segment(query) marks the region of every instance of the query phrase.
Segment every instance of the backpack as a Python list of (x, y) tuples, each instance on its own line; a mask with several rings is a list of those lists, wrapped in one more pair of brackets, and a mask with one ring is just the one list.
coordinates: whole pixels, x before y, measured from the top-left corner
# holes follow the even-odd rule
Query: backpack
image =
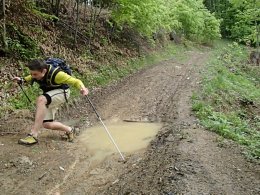
[(70, 67), (67, 65), (65, 61), (59, 58), (48, 58), (45, 60), (45, 64), (46, 63), (53, 66), (54, 68), (58, 68), (66, 73), (70, 75), (72, 75), (72, 71)]
[[(46, 82), (45, 85), (46, 85), (45, 87), (51, 86), (53, 89), (58, 88), (62, 88), (64, 90), (64, 94), (66, 101), (67, 102), (68, 102), (65, 90), (69, 88), (69, 86), (67, 84), (57, 85), (54, 84), (54, 80), (56, 75), (59, 71), (62, 71), (68, 74), (68, 75), (72, 75), (72, 71), (70, 67), (67, 65), (65, 61), (59, 58), (47, 58), (45, 61), (45, 63), (52, 66), (47, 76)], [(43, 84), (42, 87), (44, 87)]]
[(62, 71), (68, 74), (68, 75), (72, 75), (72, 71), (65, 61), (59, 58), (48, 58), (43, 61), (47, 64), (51, 66), (45, 80), (40, 80), (32, 79), (31, 84), (32, 85), (36, 82), (39, 84), (44, 93), (51, 90), (56, 89), (62, 89), (64, 90), (64, 94), (66, 101), (67, 102), (68, 102), (65, 90), (69, 88), (70, 87), (66, 84), (60, 84), (62, 85), (57, 84), (54, 82), (55, 78), (59, 71)]

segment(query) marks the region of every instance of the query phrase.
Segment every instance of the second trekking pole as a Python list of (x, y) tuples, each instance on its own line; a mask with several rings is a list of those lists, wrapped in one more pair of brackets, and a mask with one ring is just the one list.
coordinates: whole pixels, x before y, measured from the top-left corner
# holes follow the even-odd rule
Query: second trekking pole
[(32, 102), (24, 90), (22, 86), (22, 83), (18, 81), (18, 85), (19, 85), (22, 91), (30, 103), (32, 103)]
[(102, 120), (96, 109), (91, 101), (87, 95), (86, 97), (88, 101), (92, 107), (94, 111), (97, 116), (97, 118), (98, 118), (105, 129), (106, 132), (114, 145), (119, 153), (123, 161), (125, 161), (125, 159), (117, 145), (114, 140), (112, 136), (108, 130), (106, 126)]

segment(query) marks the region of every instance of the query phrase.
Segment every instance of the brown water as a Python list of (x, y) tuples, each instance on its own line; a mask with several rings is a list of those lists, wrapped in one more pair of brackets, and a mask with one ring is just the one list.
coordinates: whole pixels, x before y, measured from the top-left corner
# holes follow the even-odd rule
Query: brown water
[[(161, 124), (157, 123), (146, 123), (114, 121), (105, 122), (108, 129), (122, 153), (126, 154), (127, 153), (132, 153), (138, 151), (147, 147), (149, 143), (155, 136), (161, 127)], [(87, 148), (87, 152), (90, 154), (93, 159), (98, 160), (102, 160), (107, 156), (117, 152), (117, 151), (102, 125), (98, 125), (87, 129), (80, 137), (80, 142)]]

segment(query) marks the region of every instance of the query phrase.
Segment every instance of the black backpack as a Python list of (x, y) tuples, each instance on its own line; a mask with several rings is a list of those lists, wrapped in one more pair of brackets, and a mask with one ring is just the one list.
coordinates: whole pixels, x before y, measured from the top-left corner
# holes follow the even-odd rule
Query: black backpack
[(70, 67), (67, 65), (65, 61), (59, 58), (48, 58), (45, 60), (45, 64), (46, 63), (53, 66), (55, 68), (59, 68), (66, 73), (70, 75), (72, 75), (72, 71)]

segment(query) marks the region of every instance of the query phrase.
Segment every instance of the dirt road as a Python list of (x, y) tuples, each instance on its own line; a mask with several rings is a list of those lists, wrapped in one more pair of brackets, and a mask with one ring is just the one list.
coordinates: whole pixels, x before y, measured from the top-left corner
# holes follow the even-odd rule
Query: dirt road
[[(191, 112), (191, 98), (193, 90), (198, 90), (200, 78), (199, 73), (207, 60), (208, 52), (186, 51), (187, 59), (180, 61), (175, 58), (152, 65), (123, 80), (104, 89), (99, 90), (91, 97), (104, 119), (116, 118), (122, 120), (153, 122), (160, 122), (163, 126), (146, 150), (142, 150), (131, 154), (124, 154), (128, 157), (126, 163), (121, 162), (117, 153), (107, 157), (102, 160), (93, 159), (93, 156), (79, 139), (82, 134), (86, 134), (87, 130), (83, 131), (75, 143), (68, 143), (60, 139), (59, 134), (55, 132), (45, 131), (41, 136), (40, 144), (32, 147), (24, 147), (17, 144), (17, 140), (25, 131), (20, 131), (11, 135), (0, 136), (0, 162), (0, 194), (64, 194), (68, 195), (75, 194), (150, 194), (154, 195), (161, 194), (235, 194), (260, 194), (260, 165), (246, 161), (242, 154), (242, 150), (238, 145), (226, 140), (220, 142), (219, 136), (202, 128)], [(96, 120), (92, 112), (86, 112), (92, 108), (83, 106), (84, 102), (79, 101), (68, 112), (64, 108), (63, 118), (70, 116), (75, 120), (69, 122), (79, 125), (82, 130), (90, 121), (95, 122)], [(2, 123), (0, 127), (2, 132), (7, 130), (16, 132), (17, 123), (22, 121), (25, 127), (30, 121), (30, 113), (26, 119), (24, 113), (22, 118), (7, 119), (10, 123)]]

